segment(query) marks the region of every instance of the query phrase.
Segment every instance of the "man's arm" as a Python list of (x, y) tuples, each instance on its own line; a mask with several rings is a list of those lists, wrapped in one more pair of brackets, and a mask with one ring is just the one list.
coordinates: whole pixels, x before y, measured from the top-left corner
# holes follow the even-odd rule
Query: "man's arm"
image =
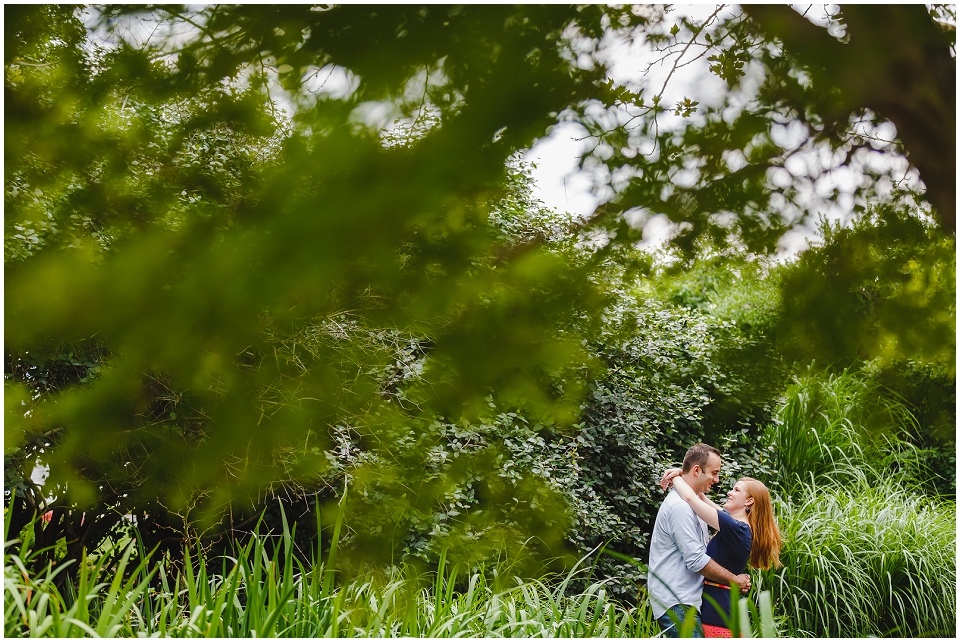
[(747, 592), (750, 587), (750, 578), (748, 574), (735, 575), (711, 558), (710, 561), (698, 572), (703, 576), (712, 581), (726, 585), (731, 587), (735, 583), (739, 585), (742, 592)]

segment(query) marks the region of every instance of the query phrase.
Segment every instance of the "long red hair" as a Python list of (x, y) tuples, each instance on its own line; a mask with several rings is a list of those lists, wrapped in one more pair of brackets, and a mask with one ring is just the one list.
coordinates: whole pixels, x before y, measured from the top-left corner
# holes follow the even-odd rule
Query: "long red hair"
[(773, 513), (772, 503), (769, 491), (763, 483), (750, 477), (743, 477), (739, 481), (744, 483), (747, 496), (755, 501), (752, 506), (748, 508), (747, 520), (752, 532), (752, 544), (750, 554), (749, 563), (753, 568), (764, 569), (781, 566), (779, 556), (782, 544), (782, 538)]

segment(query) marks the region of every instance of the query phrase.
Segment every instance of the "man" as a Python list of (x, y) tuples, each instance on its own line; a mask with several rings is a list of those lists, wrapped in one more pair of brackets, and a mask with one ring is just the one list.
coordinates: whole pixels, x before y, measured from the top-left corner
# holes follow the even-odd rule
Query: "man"
[[(695, 609), (693, 637), (703, 637), (699, 614), (704, 576), (711, 581), (731, 586), (736, 582), (744, 592), (750, 588), (749, 575), (735, 575), (710, 558), (706, 553), (708, 534), (707, 526), (672, 487), (658, 512), (652, 536), (648, 574), (648, 591), (654, 615), (666, 637), (679, 637), (679, 624), (685, 620), (691, 607)], [(720, 452), (716, 448), (699, 442), (688, 450), (683, 460), (681, 476), (697, 493), (707, 493), (714, 483), (718, 483), (721, 464)]]

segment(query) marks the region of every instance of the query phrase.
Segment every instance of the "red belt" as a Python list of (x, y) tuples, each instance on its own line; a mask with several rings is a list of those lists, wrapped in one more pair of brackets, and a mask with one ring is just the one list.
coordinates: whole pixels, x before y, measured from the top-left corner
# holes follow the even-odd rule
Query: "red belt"
[(710, 581), (704, 579), (703, 583), (704, 585), (708, 585), (716, 587), (723, 589), (730, 590), (730, 586), (724, 585)]

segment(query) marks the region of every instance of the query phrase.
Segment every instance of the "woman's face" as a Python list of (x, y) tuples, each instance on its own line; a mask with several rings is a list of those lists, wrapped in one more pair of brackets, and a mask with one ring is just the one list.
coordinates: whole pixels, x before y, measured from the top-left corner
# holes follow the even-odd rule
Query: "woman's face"
[(745, 482), (739, 480), (734, 486), (732, 490), (728, 492), (726, 501), (723, 508), (730, 512), (734, 512), (739, 510), (743, 510), (754, 503), (754, 500), (748, 496)]

